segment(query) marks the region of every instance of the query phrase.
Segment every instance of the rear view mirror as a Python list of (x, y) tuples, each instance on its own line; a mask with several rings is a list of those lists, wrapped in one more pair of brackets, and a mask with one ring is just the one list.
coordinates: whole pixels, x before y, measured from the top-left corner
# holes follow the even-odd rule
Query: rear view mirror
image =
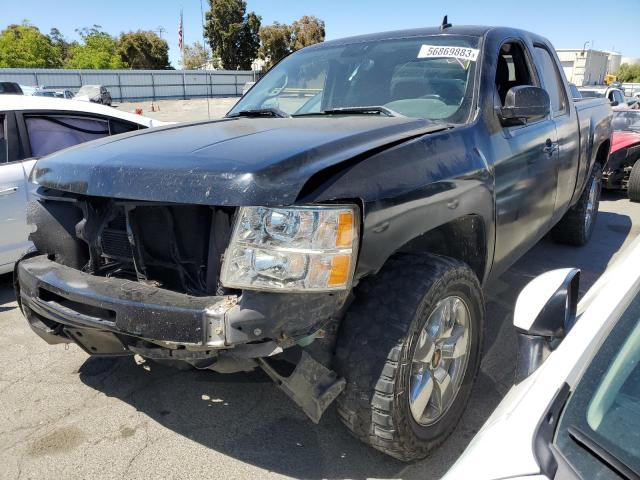
[(516, 377), (517, 383), (527, 377), (538, 368), (574, 325), (576, 317), (579, 289), (580, 269), (559, 269), (542, 274), (530, 282), (521, 292), (516, 303), (514, 314), (514, 325), (518, 333), (518, 357)]
[(525, 124), (528, 120), (547, 116), (550, 112), (550, 99), (548, 93), (542, 88), (528, 85), (514, 86), (507, 93), (504, 105), (499, 111), (500, 118), (503, 124)]

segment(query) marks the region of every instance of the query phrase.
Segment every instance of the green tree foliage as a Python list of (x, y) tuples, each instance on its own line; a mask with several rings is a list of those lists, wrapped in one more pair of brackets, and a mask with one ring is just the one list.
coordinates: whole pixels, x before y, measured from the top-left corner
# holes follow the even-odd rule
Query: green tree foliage
[(627, 63), (621, 65), (617, 73), (618, 80), (621, 82), (640, 83), (640, 64), (625, 64)]
[(241, 69), (246, 70), (250, 69), (253, 61), (257, 56), (260, 43), (259, 34), (261, 18), (253, 12), (246, 14), (246, 2), (242, 0), (209, 0), (210, 10), (206, 12), (206, 19), (205, 32), (212, 50), (216, 56), (220, 58), (223, 68), (233, 70)]
[(324, 42), (325, 38), (325, 22), (314, 16), (303, 16), (292, 24), (291, 28), (292, 34), (292, 50), (295, 51), (314, 44)]
[(168, 53), (169, 47), (166, 41), (160, 38), (154, 31), (140, 31), (134, 32), (122, 33), (118, 41), (118, 52), (123, 62), (133, 69), (166, 69), (170, 67)]
[(65, 68), (92, 69), (112, 69), (127, 68), (126, 64), (121, 58), (118, 52), (118, 47), (117, 40), (106, 32), (102, 31), (99, 25), (92, 26), (94, 27), (77, 30), (83, 41), (81, 44), (72, 45), (70, 48), (70, 57), (64, 64)]
[(276, 23), (266, 26), (260, 28), (259, 34), (261, 42), (259, 53), (260, 58), (266, 61), (266, 67), (269, 68), (292, 52), (291, 39), (292, 33), (290, 25)]
[(197, 41), (190, 45), (185, 45), (183, 49), (182, 68), (188, 70), (199, 69), (211, 61), (211, 66), (215, 69), (220, 68), (220, 60), (216, 57), (212, 58), (209, 50), (199, 42)]
[(20, 25), (10, 25), (0, 33), (0, 67), (7, 68), (53, 68), (60, 67), (62, 63), (60, 48), (52, 42), (50, 38), (40, 32), (39, 29), (25, 21)]
[(269, 68), (282, 59), (291, 53), (307, 46), (322, 42), (325, 40), (325, 25), (323, 21), (313, 16), (304, 16), (291, 25), (281, 24), (277, 22), (268, 26), (261, 27), (260, 34), (261, 46), (259, 52), (260, 58), (266, 61), (267, 68)]
[(69, 58), (70, 54), (70, 50), (71, 46), (77, 44), (77, 42), (68, 42), (59, 29), (54, 27), (50, 31), (48, 36), (53, 45), (54, 45), (58, 48), (60, 53), (61, 63), (64, 63)]

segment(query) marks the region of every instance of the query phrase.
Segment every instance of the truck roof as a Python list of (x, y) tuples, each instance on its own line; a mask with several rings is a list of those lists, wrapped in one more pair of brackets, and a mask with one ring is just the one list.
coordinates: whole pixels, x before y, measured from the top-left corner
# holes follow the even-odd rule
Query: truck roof
[(368, 34), (343, 38), (329, 41), (311, 46), (306, 48), (322, 48), (326, 46), (334, 46), (371, 41), (435, 35), (455, 35), (484, 36), (489, 30), (503, 30), (512, 33), (519, 33), (525, 36), (540, 38), (538, 35), (522, 30), (505, 27), (484, 26), (470, 25), (459, 25), (450, 27), (443, 31), (439, 27), (429, 27), (399, 30)]

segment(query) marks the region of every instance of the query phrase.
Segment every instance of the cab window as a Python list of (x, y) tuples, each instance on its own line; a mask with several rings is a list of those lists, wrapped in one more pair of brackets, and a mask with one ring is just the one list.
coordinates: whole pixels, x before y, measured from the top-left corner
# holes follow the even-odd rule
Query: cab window
[(559, 73), (556, 63), (547, 49), (541, 46), (535, 46), (534, 51), (539, 65), (541, 69), (541, 74), (543, 85), (549, 96), (550, 97), (552, 112), (556, 113), (564, 111), (566, 105), (564, 91), (564, 86)]
[(31, 149), (32, 157), (39, 157), (51, 154), (59, 150), (92, 140), (98, 139), (109, 135), (109, 128), (108, 121), (96, 118), (56, 115), (49, 115), (37, 116), (25, 116), (25, 121)]
[(528, 85), (534, 85), (533, 79), (523, 47), (517, 42), (505, 43), (501, 48), (498, 56), (495, 83), (501, 104), (504, 106), (506, 96), (508, 91), (515, 86)]

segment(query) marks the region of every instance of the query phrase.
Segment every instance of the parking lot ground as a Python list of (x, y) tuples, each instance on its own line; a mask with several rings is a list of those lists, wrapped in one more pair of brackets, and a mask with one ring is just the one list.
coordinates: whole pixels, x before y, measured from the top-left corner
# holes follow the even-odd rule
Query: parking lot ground
[[(153, 102), (147, 100), (139, 102), (125, 102), (113, 105), (124, 112), (135, 113), (138, 108), (142, 109), (144, 115), (162, 121), (182, 122), (203, 120), (221, 118), (232, 108), (239, 99), (239, 97), (214, 97), (209, 99), (203, 98), (183, 100), (161, 100)], [(155, 111), (152, 111), (152, 102), (153, 106)]]
[(330, 478), (439, 478), (460, 454), (512, 384), (515, 359), (515, 335), (511, 324), (514, 301), (522, 287), (534, 276), (550, 269), (571, 266), (582, 268), (582, 293), (594, 282), (616, 254), (640, 233), (640, 206), (617, 194), (605, 194), (592, 241), (583, 248), (560, 246), (545, 239), (485, 291), (488, 299), (485, 340), (485, 355), (470, 404), (453, 436), (429, 458), (413, 464), (402, 464), (367, 447), (352, 438), (340, 423), (333, 406), (316, 426), (260, 372), (226, 375), (205, 371), (182, 372), (151, 363), (137, 365), (132, 357), (90, 358), (77, 347), (49, 346), (30, 331), (18, 310), (8, 276), (0, 277), (0, 363), (0, 477), (9, 479), (164, 478)]

